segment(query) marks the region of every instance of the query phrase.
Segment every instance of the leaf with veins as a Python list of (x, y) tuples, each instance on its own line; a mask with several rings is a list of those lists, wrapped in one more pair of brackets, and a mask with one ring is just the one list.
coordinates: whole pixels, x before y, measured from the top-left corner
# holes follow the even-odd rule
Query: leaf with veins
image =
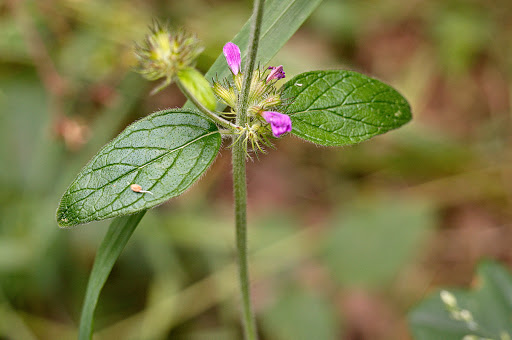
[(290, 115), (294, 134), (304, 139), (321, 145), (336, 146), (354, 144), (399, 127), (411, 120), (411, 111), (408, 103), (398, 92), (391, 87), (377, 80), (352, 71), (334, 71), (315, 71), (303, 73), (288, 81), (283, 87), (283, 97), (288, 99), (291, 103), (288, 107), (286, 113)]
[[(221, 136), (215, 124), (198, 113), (189, 110), (177, 109), (157, 112), (132, 124), (101, 150), (84, 168), (63, 195), (57, 213), (57, 221), (61, 227), (68, 227), (93, 221), (131, 214), (153, 207), (181, 194), (193, 184), (207, 169), (218, 153), (221, 143)], [(136, 192), (130, 188), (135, 183), (145, 190)]]

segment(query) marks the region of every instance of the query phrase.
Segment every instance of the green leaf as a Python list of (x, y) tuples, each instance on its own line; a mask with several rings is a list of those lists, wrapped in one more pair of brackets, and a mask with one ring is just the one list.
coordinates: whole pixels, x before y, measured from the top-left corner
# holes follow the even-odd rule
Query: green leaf
[[(258, 50), (257, 61), (263, 65), (269, 62), (292, 36), (323, 0), (266, 0), (260, 36), (259, 52)], [(226, 63), (225, 56), (221, 53), (205, 76), (207, 80), (215, 78), (222, 79), (232, 75)], [(247, 49), (250, 27), (250, 18), (240, 31), (231, 41), (240, 47), (242, 58), (242, 63), (244, 62), (247, 54)], [(219, 103), (217, 109), (221, 110), (226, 106)], [(184, 106), (189, 108), (194, 106), (189, 102)]]
[[(177, 109), (160, 111), (138, 121), (126, 128), (123, 132), (107, 145), (89, 162), (72, 183), (62, 198), (57, 213), (57, 220), (60, 226), (66, 227), (138, 212), (153, 207), (181, 194), (194, 183), (209, 166), (219, 151), (221, 138), (216, 125), (199, 114), (188, 110)], [(152, 193), (144, 193), (134, 192), (130, 187), (133, 183)]]
[(203, 105), (210, 110), (215, 110), (216, 108), (217, 100), (210, 84), (206, 79), (203, 74), (198, 71), (195, 68), (190, 67), (183, 69), (178, 72), (178, 77), (181, 84), (183, 86)]
[(420, 305), (410, 312), (408, 317), (411, 330), (416, 340), (459, 340), (469, 334), (492, 339), (512, 339), (512, 275), (502, 266), (494, 262), (488, 261), (482, 263), (478, 269), (478, 288), (472, 291), (448, 290), (456, 297), (458, 308), (470, 311), (477, 325), (476, 329), (471, 330), (467, 323), (453, 318), (445, 305), (442, 301), (438, 292), (425, 299)]
[(321, 145), (332, 146), (339, 146), (357, 143), (399, 127), (411, 120), (411, 111), (408, 103), (398, 92), (391, 87), (377, 80), (352, 71), (332, 70), (334, 71), (315, 71), (303, 73), (288, 81), (283, 87), (283, 98), (289, 98), (291, 103), (288, 107), (286, 113), (290, 115), (292, 120), (293, 133), (304, 139)]
[(144, 215), (146, 211), (145, 209), (137, 214), (128, 216), (123, 216), (113, 220), (98, 250), (88, 284), (80, 321), (79, 340), (88, 340), (92, 338), (94, 313), (99, 297), (101, 291), (115, 263), (131, 236), (136, 227)]

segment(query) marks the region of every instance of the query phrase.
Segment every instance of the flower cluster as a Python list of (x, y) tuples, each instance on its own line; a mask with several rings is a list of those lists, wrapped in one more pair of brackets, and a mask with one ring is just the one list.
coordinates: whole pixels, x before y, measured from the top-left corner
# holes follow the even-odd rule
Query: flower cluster
[(183, 70), (193, 65), (197, 56), (204, 50), (199, 44), (199, 40), (193, 35), (182, 30), (177, 31), (173, 31), (168, 27), (155, 22), (150, 33), (146, 37), (142, 45), (137, 45), (135, 50), (138, 61), (136, 70), (149, 80), (155, 80), (161, 78), (166, 78), (160, 89), (170, 84), (179, 71)]
[[(252, 76), (248, 98), (248, 122), (245, 127), (242, 127), (241, 136), (245, 134), (245, 142), (250, 141), (254, 151), (256, 146), (261, 152), (260, 142), (269, 146), (268, 136), (279, 137), (284, 134), (291, 131), (291, 120), (289, 116), (278, 112), (279, 108), (283, 106), (283, 102), (280, 91), (275, 85), (278, 80), (284, 78), (285, 74), (282, 66), (278, 66), (255, 70)], [(235, 44), (230, 42), (224, 46), (223, 51), (228, 65), (233, 75), (233, 81), (225, 80), (222, 83), (214, 80), (213, 89), (215, 93), (220, 100), (231, 108), (230, 114), (237, 114), (239, 94), (241, 92), (244, 76), (241, 71), (241, 56), (239, 47)]]
[[(243, 138), (246, 148), (250, 142), (253, 151), (259, 150), (264, 153), (261, 144), (272, 147), (269, 138), (273, 136), (277, 138), (292, 130), (291, 121), (289, 116), (280, 112), (284, 105), (280, 90), (275, 86), (278, 80), (285, 78), (285, 73), (282, 65), (274, 67), (258, 68), (250, 75), (243, 74), (240, 49), (236, 44), (229, 42), (223, 47), (223, 52), (232, 74), (232, 79), (226, 79), (221, 82), (215, 80), (212, 87), (207, 81), (202, 74), (193, 68), (194, 61), (203, 49), (199, 46), (197, 38), (183, 31), (172, 31), (167, 27), (155, 22), (151, 31), (146, 37), (144, 43), (136, 46), (136, 53), (138, 60), (137, 71), (150, 80), (165, 78), (164, 82), (155, 89), (153, 94), (176, 80), (186, 96), (196, 104), (204, 114), (221, 126), (228, 129), (228, 133), (238, 135), (235, 143)], [(240, 95), (245, 78), (250, 82), (246, 108), (247, 122), (242, 126), (235, 125), (231, 120), (240, 108)], [(215, 97), (231, 108), (231, 112), (215, 112), (217, 101)]]

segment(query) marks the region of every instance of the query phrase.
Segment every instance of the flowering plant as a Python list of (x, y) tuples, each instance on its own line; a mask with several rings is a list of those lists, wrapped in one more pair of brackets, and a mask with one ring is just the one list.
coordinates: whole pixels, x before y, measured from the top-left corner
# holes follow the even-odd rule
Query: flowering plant
[[(245, 170), (247, 158), (272, 146), (271, 139), (291, 134), (320, 145), (335, 146), (354, 144), (399, 127), (411, 119), (410, 107), (407, 102), (395, 89), (377, 80), (355, 72), (342, 70), (312, 71), (297, 75), (278, 88), (278, 82), (285, 78), (284, 66), (255, 67), (263, 15), (263, 1), (256, 0), (249, 44), (243, 52), (235, 42), (228, 42), (223, 49), (228, 77), (211, 82), (193, 67), (195, 58), (202, 50), (196, 38), (183, 31), (175, 32), (166, 27), (156, 24), (144, 42), (136, 51), (139, 62), (138, 71), (149, 80), (165, 79), (155, 92), (175, 81), (191, 103), (182, 108), (159, 111), (130, 125), (100, 151), (82, 170), (63, 195), (57, 213), (58, 224), (62, 227), (69, 227), (94, 221), (116, 217), (98, 254), (91, 276), (81, 321), (81, 339), (89, 338), (92, 333), (92, 316), (99, 293), (115, 261), (146, 210), (183, 193), (206, 171), (219, 152), (223, 138), (231, 139), (235, 209), (235, 219), (245, 335), (247, 339), (256, 339), (256, 332), (249, 296), (246, 239), (246, 179)], [(311, 11), (316, 1), (306, 2), (305, 8)], [(283, 1), (283, 12), (289, 9)], [(226, 106), (230, 107), (228, 112), (221, 110)]]
[[(263, 152), (259, 142), (262, 142), (269, 147), (271, 145), (267, 137), (271, 133), (274, 137), (278, 137), (292, 130), (291, 120), (289, 116), (278, 112), (268, 110), (275, 110), (283, 106), (280, 91), (276, 87), (276, 81), (285, 77), (282, 65), (277, 67), (270, 67), (266, 70), (257, 70), (253, 72), (253, 76), (250, 81), (249, 98), (249, 106), (247, 110), (247, 115), (248, 121), (245, 126), (240, 128), (239, 134), (239, 138), (245, 135), (244, 144), (247, 153), (247, 142), (250, 141), (254, 151), (257, 149)], [(241, 70), (241, 60), (240, 49), (236, 44), (229, 42), (224, 46), (223, 51), (228, 65), (233, 75), (233, 81), (224, 80), (224, 85), (217, 81), (214, 82), (213, 87), (215, 93), (222, 102), (231, 108), (230, 114), (237, 115), (238, 94), (242, 91), (242, 84), (244, 76)]]

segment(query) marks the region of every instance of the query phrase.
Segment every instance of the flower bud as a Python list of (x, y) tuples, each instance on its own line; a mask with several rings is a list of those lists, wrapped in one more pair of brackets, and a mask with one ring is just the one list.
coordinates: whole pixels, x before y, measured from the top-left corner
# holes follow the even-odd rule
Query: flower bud
[(240, 71), (241, 67), (241, 55), (239, 47), (235, 44), (231, 42), (227, 42), (229, 43), (226, 43), (223, 49), (223, 53), (225, 57), (229, 67), (234, 75), (236, 76)]
[(213, 90), (214, 92), (222, 102), (232, 108), (236, 107), (237, 100), (237, 96), (233, 87), (229, 86), (223, 86), (220, 82), (216, 81), (214, 81), (213, 86)]
[(181, 70), (178, 73), (178, 77), (181, 84), (183, 86), (201, 103), (210, 110), (215, 110), (217, 102), (213, 91), (210, 84), (206, 79), (200, 72), (193, 68), (189, 67)]

